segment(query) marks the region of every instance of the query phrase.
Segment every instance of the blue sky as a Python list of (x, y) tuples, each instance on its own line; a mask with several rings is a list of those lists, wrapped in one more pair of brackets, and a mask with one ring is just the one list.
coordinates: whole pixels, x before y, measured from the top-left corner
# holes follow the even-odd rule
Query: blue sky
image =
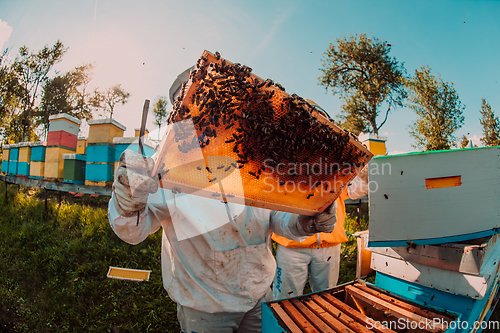
[[(127, 127), (126, 136), (133, 136), (133, 128), (139, 128), (144, 99), (154, 100), (158, 95), (167, 95), (170, 85), (178, 74), (195, 63), (204, 49), (214, 52), (219, 51), (226, 60), (249, 65), (258, 76), (271, 79), (283, 85), (287, 91), (315, 101), (332, 115), (339, 114), (342, 100), (318, 84), (323, 53), (336, 38), (363, 33), (385, 40), (392, 45), (391, 55), (404, 64), (409, 75), (422, 66), (429, 65), (435, 75), (441, 74), (444, 81), (453, 82), (462, 102), (465, 106), (465, 125), (455, 133), (460, 138), (464, 133), (480, 146), (481, 127), (479, 123), (481, 98), (486, 98), (498, 116), (500, 109), (500, 1), (433, 0), (429, 1), (370, 1), (366, 0), (338, 1), (291, 0), (287, 1), (199, 1), (61, 0), (0, 0), (0, 47), (12, 49), (11, 56), (15, 56), (19, 47), (26, 44), (32, 51), (60, 40), (70, 49), (56, 68), (63, 73), (83, 63), (96, 62), (93, 84), (105, 88), (118, 83), (132, 94), (129, 104), (116, 107), (114, 118)], [(414, 151), (407, 127), (417, 118), (408, 108), (393, 110), (380, 133), (388, 138), (387, 145), (389, 153)], [(155, 131), (150, 113), (148, 128)]]

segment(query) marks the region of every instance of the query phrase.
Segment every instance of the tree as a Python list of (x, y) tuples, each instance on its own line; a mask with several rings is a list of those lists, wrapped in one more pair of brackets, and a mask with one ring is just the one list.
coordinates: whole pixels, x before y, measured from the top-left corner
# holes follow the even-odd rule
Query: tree
[(455, 138), (452, 134), (463, 125), (464, 121), (463, 111), (464, 107), (460, 102), (458, 94), (455, 89), (453, 83), (447, 83), (442, 80), (441, 75), (437, 78), (430, 73), (430, 68), (427, 66), (415, 71), (415, 74), (407, 83), (410, 93), (410, 102), (406, 105), (416, 112), (418, 118), (415, 124), (410, 127), (410, 133), (416, 140), (415, 148), (422, 148), (427, 151), (434, 150), (450, 149), (454, 144)]
[[(327, 88), (331, 88), (334, 94), (339, 94), (345, 98), (347, 102), (343, 109), (344, 117), (352, 118), (357, 123), (361, 122), (370, 127), (375, 135), (386, 121), (391, 108), (397, 106), (401, 107), (407, 95), (404, 84), (405, 69), (396, 59), (389, 56), (391, 46), (385, 41), (381, 41), (375, 37), (369, 38), (364, 33), (359, 36), (350, 36), (349, 40), (346, 36), (336, 40), (337, 46), (330, 44), (326, 52), (321, 70), (323, 74), (320, 78), (320, 84)], [(376, 119), (379, 113), (379, 109), (384, 102), (388, 105), (384, 121), (378, 126)]]
[(162, 96), (158, 96), (156, 100), (153, 108), (153, 112), (155, 119), (154, 124), (158, 126), (159, 126), (158, 139), (159, 140), (160, 139), (160, 135), (161, 125), (166, 118), (168, 113), (166, 108), (168, 103), (167, 98), (168, 97)]
[(22, 93), (22, 88), (19, 84), (11, 68), (7, 62), (8, 48), (0, 55), (0, 134), (5, 142), (9, 142), (10, 136), (10, 121), (16, 118), (12, 116), (19, 105), (19, 97)]
[(463, 135), (462, 140), (460, 142), (460, 148), (467, 148), (469, 144), (470, 141), (469, 140), (466, 136), (467, 135)]
[(23, 89), (20, 101), (20, 111), (18, 117), (20, 120), (20, 129), (22, 134), (19, 139), (25, 141), (30, 138), (34, 138), (34, 132), (35, 124), (33, 117), (36, 110), (36, 104), (39, 98), (40, 92), (44, 84), (48, 79), (48, 75), (54, 65), (61, 61), (62, 57), (68, 49), (64, 47), (62, 42), (58, 40), (51, 48), (44, 46), (41, 50), (36, 53), (31, 53), (26, 46), (22, 46), (19, 50), (19, 54), (16, 58), (12, 66), (12, 70)]
[(37, 112), (38, 124), (41, 125), (45, 133), (48, 131), (49, 123), (49, 117), (55, 114), (66, 113), (79, 119), (84, 119), (89, 120), (92, 116), (89, 104), (89, 96), (86, 92), (86, 88), (91, 78), (92, 65), (83, 65), (78, 67), (62, 76), (59, 75), (53, 78), (48, 80), (44, 86), (41, 102)]
[(358, 135), (362, 132), (366, 133), (370, 132), (370, 128), (368, 124), (363, 119), (358, 116), (359, 111), (366, 111), (365, 104), (358, 99), (357, 95), (353, 95), (345, 99), (346, 103), (341, 107), (342, 111), (340, 115), (341, 122), (340, 127), (356, 135)]
[(496, 117), (489, 104), (483, 97), (482, 99), (482, 104), (480, 112), (481, 112), (482, 118), (480, 118), (480, 123), (483, 128), (483, 136), (480, 140), (486, 146), (496, 146), (500, 145), (500, 123), (497, 115)]
[(97, 110), (102, 110), (104, 113), (109, 112), (110, 114), (110, 118), (112, 118), (115, 106), (119, 103), (123, 105), (128, 102), (128, 98), (130, 97), (130, 93), (125, 91), (121, 86), (121, 84), (118, 84), (109, 88), (105, 92), (101, 92), (98, 88), (95, 88), (93, 96), (91, 98), (91, 103), (93, 107)]

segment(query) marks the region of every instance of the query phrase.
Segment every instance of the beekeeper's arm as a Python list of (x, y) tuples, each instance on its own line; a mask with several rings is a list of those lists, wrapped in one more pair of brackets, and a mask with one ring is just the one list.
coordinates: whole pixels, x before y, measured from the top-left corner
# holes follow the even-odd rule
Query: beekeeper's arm
[(152, 170), (154, 163), (152, 159), (141, 155), (129, 150), (125, 150), (122, 154), (116, 170), (112, 196), (108, 208), (108, 217), (112, 228), (119, 238), (130, 244), (138, 244), (160, 228), (162, 220), (169, 217), (168, 208), (160, 209), (146, 203), (150, 193), (155, 193), (158, 189), (157, 183), (149, 176), (149, 170)]
[(337, 203), (333, 202), (324, 212), (311, 216), (301, 215), (282, 212), (272, 211), (270, 218), (270, 227), (271, 231), (278, 235), (286, 237), (286, 238), (298, 241), (302, 241), (309, 236), (319, 232), (332, 232), (335, 226), (337, 218), (336, 219)]
[(368, 184), (368, 165), (366, 165), (358, 174), (349, 185), (347, 189), (349, 198), (354, 199), (358, 199), (368, 194), (369, 187)]

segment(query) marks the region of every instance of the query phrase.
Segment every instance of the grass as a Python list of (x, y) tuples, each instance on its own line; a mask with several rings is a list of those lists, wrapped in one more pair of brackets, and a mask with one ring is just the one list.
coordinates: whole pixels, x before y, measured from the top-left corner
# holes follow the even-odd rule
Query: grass
[[(81, 200), (83, 204), (71, 202), (70, 196), (64, 196), (60, 206), (56, 197), (49, 198), (47, 213), (40, 193), (35, 190), (10, 185), (8, 202), (0, 195), (0, 254), (0, 331), (7, 332), (179, 332), (176, 314), (176, 307), (163, 288), (161, 278), (160, 253), (161, 236), (158, 232), (139, 245), (131, 246), (120, 240), (112, 231), (107, 220), (106, 198), (88, 198)], [(135, 282), (109, 279), (105, 276), (110, 266), (153, 270), (149, 282)], [(4, 193), (4, 182), (0, 186), (0, 193)]]

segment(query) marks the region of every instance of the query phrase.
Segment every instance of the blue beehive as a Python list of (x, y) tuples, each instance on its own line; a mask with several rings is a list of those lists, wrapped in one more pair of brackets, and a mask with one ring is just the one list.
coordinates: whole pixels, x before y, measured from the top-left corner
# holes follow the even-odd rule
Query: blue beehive
[[(128, 149), (138, 153), (139, 151), (139, 137), (125, 137), (123, 138), (119, 137), (113, 139), (113, 143), (116, 145), (115, 152), (114, 161), (117, 162), (123, 152)], [(143, 144), (143, 155), (150, 157), (155, 153), (156, 144), (151, 141), (146, 139)]]
[(12, 176), (17, 175), (18, 171), (17, 169), (18, 165), (19, 153), (19, 144), (14, 144), (10, 145), (10, 154), (8, 171), (8, 175)]
[(37, 142), (33, 142), (31, 145), (31, 161), (34, 162), (43, 162), (45, 161), (46, 143), (46, 142), (39, 141)]
[(85, 184), (92, 185), (92, 182), (112, 182), (114, 173), (114, 164), (106, 163), (87, 163), (85, 169), (85, 180), (86, 180)]
[(106, 144), (104, 145), (89, 145), (86, 147), (87, 163), (114, 163), (115, 151), (115, 146)]

